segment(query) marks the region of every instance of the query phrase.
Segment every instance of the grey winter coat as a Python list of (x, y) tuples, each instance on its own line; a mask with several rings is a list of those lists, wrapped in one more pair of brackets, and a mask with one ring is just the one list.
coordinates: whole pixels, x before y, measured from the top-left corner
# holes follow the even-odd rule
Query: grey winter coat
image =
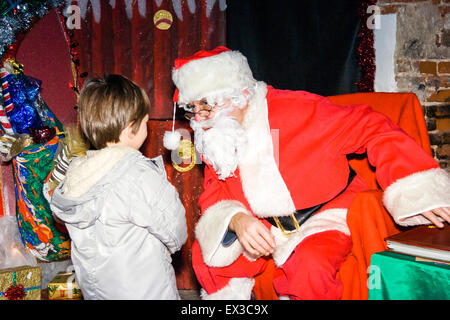
[(153, 159), (146, 158), (138, 151), (131, 148), (114, 146), (97, 151), (88, 151), (87, 156), (74, 159), (70, 165), (65, 178), (52, 193), (51, 208), (58, 218), (64, 221), (72, 239), (71, 256), (75, 268), (76, 278), (85, 299), (179, 299), (175, 278), (175, 273), (171, 263), (171, 253), (178, 251), (187, 239), (187, 232), (185, 210), (174, 187), (167, 181), (166, 174), (161, 156)]

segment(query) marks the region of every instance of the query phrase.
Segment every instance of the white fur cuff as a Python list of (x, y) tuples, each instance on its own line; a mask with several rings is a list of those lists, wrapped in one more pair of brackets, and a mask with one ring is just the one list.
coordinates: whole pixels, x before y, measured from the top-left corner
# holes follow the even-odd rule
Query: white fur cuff
[(231, 264), (242, 254), (243, 249), (239, 242), (240, 241), (234, 241), (230, 246), (224, 247), (222, 244), (223, 237), (227, 230), (232, 217), (239, 212), (250, 214), (241, 202), (230, 200), (223, 200), (208, 208), (200, 219), (195, 230), (195, 234), (200, 246), (204, 262), (209, 266), (214, 267), (223, 267)]
[(404, 178), (398, 180), (392, 184), (385, 190), (383, 198), (383, 203), (393, 217), (396, 223), (403, 226), (410, 226), (424, 224), (431, 224), (428, 220), (419, 214), (423, 212), (441, 207), (450, 206), (450, 175), (444, 170), (439, 168), (435, 168), (413, 174)]
[(231, 278), (227, 286), (216, 292), (208, 295), (204, 289), (201, 289), (201, 296), (202, 300), (250, 300), (252, 291), (254, 286), (255, 280), (251, 278)]

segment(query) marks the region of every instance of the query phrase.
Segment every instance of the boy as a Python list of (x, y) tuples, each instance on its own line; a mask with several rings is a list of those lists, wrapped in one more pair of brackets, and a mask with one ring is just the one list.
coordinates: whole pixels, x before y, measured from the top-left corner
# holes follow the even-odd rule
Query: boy
[(150, 104), (146, 93), (131, 81), (119, 75), (110, 75), (103, 79), (95, 79), (88, 82), (81, 92), (78, 106), (81, 130), (96, 150), (88, 151), (86, 156), (72, 159), (65, 178), (54, 191), (51, 200), (51, 207), (56, 216), (65, 222), (72, 240), (71, 256), (75, 267), (76, 277), (85, 299), (179, 299), (170, 254), (178, 251), (187, 239), (187, 231), (184, 208), (174, 187), (167, 181), (162, 156), (149, 160), (138, 151), (147, 137), (147, 123)]

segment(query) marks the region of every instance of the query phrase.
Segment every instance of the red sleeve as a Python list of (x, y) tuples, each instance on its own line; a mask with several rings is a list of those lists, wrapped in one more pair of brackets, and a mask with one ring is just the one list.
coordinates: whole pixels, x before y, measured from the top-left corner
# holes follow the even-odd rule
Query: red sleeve
[[(394, 182), (411, 174), (439, 167), (438, 163), (427, 153), (423, 149), (416, 141), (409, 136), (398, 126), (388, 118), (381, 113), (373, 111), (371, 107), (367, 105), (356, 105), (345, 107), (337, 107), (342, 110), (343, 116), (337, 116), (333, 119), (342, 119), (339, 124), (334, 125), (337, 131), (331, 143), (336, 145), (340, 154), (362, 153), (367, 152), (368, 160), (376, 169), (376, 177), (381, 187), (385, 189)], [(330, 103), (326, 98), (323, 103)]]
[[(315, 170), (305, 170), (303, 180), (309, 182), (308, 187), (316, 193), (326, 194), (345, 177), (347, 162), (346, 155), (353, 153), (366, 153), (370, 164), (375, 167), (375, 173), (378, 183), (384, 191), (383, 202), (397, 223), (404, 225), (415, 225), (429, 222), (419, 214), (436, 208), (450, 206), (450, 176), (418, 143), (387, 117), (366, 105), (339, 106), (332, 103), (329, 99), (304, 92), (283, 91), (272, 89), (268, 98), (274, 105), (271, 110), (275, 115), (272, 122), (274, 128), (281, 128), (280, 135), (284, 133), (284, 141), (288, 141), (291, 147), (286, 149), (285, 153), (295, 151), (294, 144), (298, 150), (297, 154), (308, 154), (302, 160), (303, 165), (300, 169), (311, 168)], [(288, 170), (296, 166), (299, 160), (291, 161), (288, 154), (283, 157), (289, 161), (280, 167), (289, 179)], [(309, 197), (308, 190), (302, 189), (302, 182), (290, 181), (295, 190), (304, 190)], [(325, 181), (320, 189), (312, 183), (316, 180)], [(295, 113), (296, 117), (286, 117), (286, 112), (289, 116)], [(280, 145), (280, 154), (284, 151)]]
[(376, 168), (375, 172), (378, 183), (384, 191), (383, 203), (398, 224), (408, 226), (431, 223), (420, 214), (436, 208), (450, 206), (450, 175), (444, 170), (440, 168), (438, 163), (412, 138), (405, 133), (402, 129), (381, 113), (373, 111), (371, 107), (364, 105), (356, 105), (347, 107), (341, 107), (346, 115), (332, 142), (336, 145), (340, 154), (361, 153), (366, 152), (370, 164)]

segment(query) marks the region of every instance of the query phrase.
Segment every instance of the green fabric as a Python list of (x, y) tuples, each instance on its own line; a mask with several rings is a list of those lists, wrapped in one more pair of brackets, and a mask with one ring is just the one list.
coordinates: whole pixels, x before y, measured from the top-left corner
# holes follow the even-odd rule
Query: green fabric
[(368, 281), (369, 295), (369, 300), (450, 300), (450, 264), (416, 261), (416, 257), (386, 251), (384, 252), (376, 253), (372, 255)]
[(68, 234), (60, 231), (57, 227), (51, 211), (50, 206), (43, 194), (43, 183), (51, 171), (53, 159), (60, 139), (56, 135), (53, 139), (44, 144), (37, 144), (27, 147), (19, 154), (12, 159), (16, 196), (16, 215), (21, 236), (23, 242), (28, 251), (35, 255), (39, 260), (46, 261), (54, 261), (66, 259), (70, 257), (70, 239)]

